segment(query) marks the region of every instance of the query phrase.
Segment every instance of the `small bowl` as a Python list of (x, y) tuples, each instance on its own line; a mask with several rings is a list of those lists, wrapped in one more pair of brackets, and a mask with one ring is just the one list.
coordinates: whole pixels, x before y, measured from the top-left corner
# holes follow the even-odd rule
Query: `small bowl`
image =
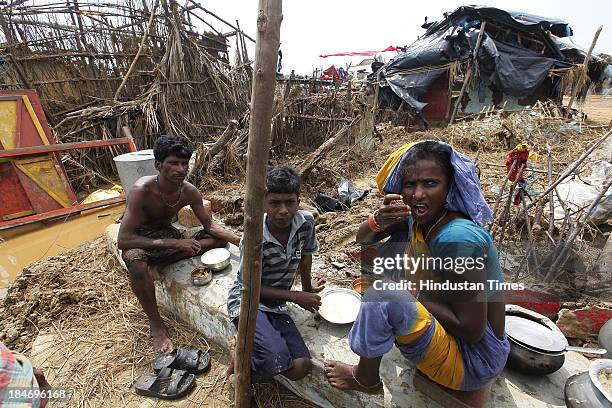
[(361, 277), (354, 279), (352, 285), (353, 290), (358, 293), (363, 295), (367, 290), (370, 286), (371, 287), (374, 281), (374, 278), (370, 277)]
[(214, 248), (204, 253), (201, 257), (201, 262), (212, 271), (216, 272), (221, 271), (227, 267), (230, 263), (230, 259), (231, 255), (227, 249), (223, 248)]
[(202, 286), (206, 285), (212, 281), (212, 274), (209, 268), (204, 266), (198, 266), (192, 271), (191, 276), (192, 283), (196, 286)]

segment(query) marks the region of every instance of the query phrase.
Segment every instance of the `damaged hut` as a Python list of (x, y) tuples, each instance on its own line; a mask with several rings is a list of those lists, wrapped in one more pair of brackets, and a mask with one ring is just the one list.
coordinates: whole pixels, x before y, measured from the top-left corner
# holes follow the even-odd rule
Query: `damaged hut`
[[(185, 135), (194, 143), (214, 140), (226, 127), (229, 121), (241, 117), (247, 111), (250, 94), (252, 70), (247, 56), (245, 42), (251, 38), (234, 26), (192, 0), (180, 5), (176, 1), (158, 0), (120, 0), (105, 3), (76, 0), (68, 2), (12, 2), (7, 6), (0, 6), (0, 90), (31, 89), (36, 91), (56, 140), (60, 143), (113, 139), (121, 136), (121, 130), (125, 125), (130, 128), (139, 149), (148, 149), (161, 133)], [(121, 153), (116, 149), (96, 151), (91, 149), (67, 152), (61, 155), (74, 189), (103, 184), (104, 177), (113, 177), (112, 156)], [(230, 64), (228, 49), (236, 40), (236, 64)]]
[(379, 103), (382, 108), (387, 106), (400, 111), (406, 104), (425, 120), (447, 121), (455, 116), (479, 113), (484, 109), (493, 106), (513, 110), (539, 101), (550, 100), (560, 105), (564, 94), (574, 87), (581, 91), (589, 81), (600, 77), (607, 64), (600, 58), (590, 59), (586, 78), (580, 66), (586, 53), (559, 40), (573, 34), (571, 27), (565, 21), (482, 6), (465, 6), (446, 14), (444, 19), (431, 23), (425, 23), (426, 32), (403, 52), (384, 66), (379, 74), (381, 86)]

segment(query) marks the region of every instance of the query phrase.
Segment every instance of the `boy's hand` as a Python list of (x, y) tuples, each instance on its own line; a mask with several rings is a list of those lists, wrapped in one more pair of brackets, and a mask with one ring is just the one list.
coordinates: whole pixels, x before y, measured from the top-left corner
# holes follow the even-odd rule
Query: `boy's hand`
[(293, 302), (306, 310), (311, 312), (315, 312), (321, 305), (321, 300), (320, 296), (310, 292), (300, 291), (295, 291), (293, 297)]
[(317, 293), (323, 290), (326, 282), (324, 278), (318, 277), (316, 277), (311, 280), (311, 289), (308, 291), (312, 293)]

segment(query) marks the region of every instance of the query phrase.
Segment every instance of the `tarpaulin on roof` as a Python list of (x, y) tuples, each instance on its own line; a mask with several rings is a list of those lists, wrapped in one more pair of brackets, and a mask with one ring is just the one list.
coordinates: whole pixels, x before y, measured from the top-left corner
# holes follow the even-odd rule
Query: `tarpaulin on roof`
[(499, 51), (499, 55), (495, 62), (495, 69), (489, 80), (505, 93), (514, 96), (527, 96), (531, 94), (538, 88), (548, 75), (548, 70), (552, 67), (557, 64), (557, 60), (550, 58), (543, 57), (529, 50), (513, 47), (498, 42), (497, 47)]
[(538, 32), (549, 31), (557, 37), (565, 37), (573, 35), (573, 31), (567, 22), (559, 19), (543, 17), (527, 13), (501, 9), (492, 7), (472, 5), (460, 7), (448, 15), (448, 17), (441, 21), (433, 24), (428, 31), (428, 34), (439, 29), (449, 21), (457, 20), (463, 16), (470, 16), (468, 20), (481, 19), (488, 21), (496, 21), (503, 24), (527, 31)]
[(420, 101), (435, 81), (449, 69), (452, 62), (468, 60), (473, 52), (479, 35), (480, 17), (491, 19), (495, 18), (507, 22), (511, 21), (514, 26), (540, 30), (542, 36), (528, 37), (539, 39), (539, 46), (547, 46), (547, 56), (518, 45), (510, 45), (494, 39), (484, 32), (476, 60), (480, 74), (480, 80), (492, 85), (505, 94), (514, 96), (525, 97), (534, 93), (546, 78), (551, 67), (569, 66), (570, 65), (549, 55), (562, 55), (552, 42), (541, 31), (543, 27), (561, 26), (566, 23), (550, 19), (545, 21), (534, 16), (529, 20), (526, 14), (514, 14), (498, 9), (469, 6), (459, 8), (440, 23), (434, 23), (423, 36), (389, 62), (383, 69), (386, 81), (394, 93), (419, 112), (427, 105)]

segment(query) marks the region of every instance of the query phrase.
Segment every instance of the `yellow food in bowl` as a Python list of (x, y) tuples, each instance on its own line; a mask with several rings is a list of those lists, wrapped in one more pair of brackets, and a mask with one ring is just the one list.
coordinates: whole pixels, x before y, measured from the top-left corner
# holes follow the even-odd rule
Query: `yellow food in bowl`
[(206, 268), (197, 268), (192, 272), (192, 276), (196, 278), (206, 278), (209, 274), (210, 273), (208, 269)]

